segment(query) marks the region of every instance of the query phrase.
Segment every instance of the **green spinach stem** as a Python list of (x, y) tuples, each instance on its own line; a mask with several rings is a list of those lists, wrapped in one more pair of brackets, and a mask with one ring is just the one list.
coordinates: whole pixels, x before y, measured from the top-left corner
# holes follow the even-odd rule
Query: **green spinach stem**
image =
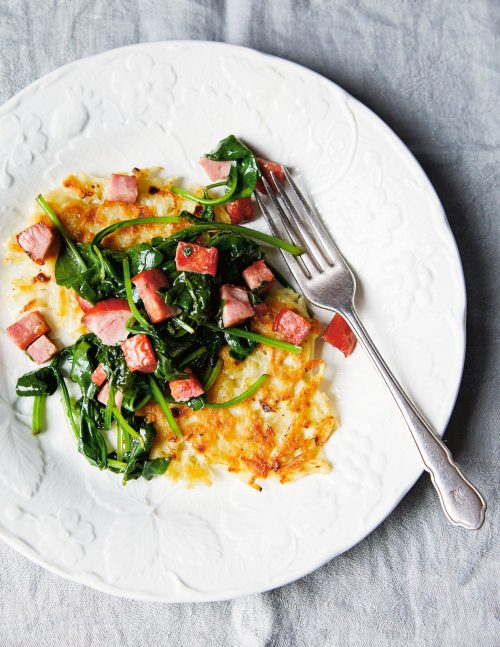
[(205, 187), (205, 190), (209, 190), (213, 188), (218, 188), (216, 187), (224, 186), (227, 184), (227, 180), (223, 180), (223, 181), (213, 183)]
[(122, 228), (134, 225), (155, 224), (177, 224), (182, 222), (182, 218), (175, 216), (152, 216), (154, 217), (138, 218), (113, 223), (96, 234), (92, 242), (92, 245), (100, 245), (103, 239), (109, 235)]
[(43, 418), (45, 407), (46, 399), (47, 395), (38, 395), (34, 397), (32, 416), (32, 431), (33, 435), (39, 434), (42, 430), (42, 426)]
[(193, 201), (203, 205), (217, 206), (230, 200), (230, 199), (236, 191), (238, 179), (237, 173), (233, 173), (229, 180), (228, 189), (224, 195), (217, 198), (201, 198), (179, 187), (172, 187), (171, 189), (172, 193), (176, 194)]
[(117, 457), (118, 461), (122, 461), (123, 459), (124, 448), (123, 437), (123, 431), (121, 426), (118, 422), (117, 425)]
[(74, 418), (72, 406), (68, 390), (66, 385), (65, 380), (59, 368), (52, 366), (60, 389), (62, 394), (62, 398), (63, 406), (66, 416), (69, 422), (74, 435), (77, 440), (79, 437), (79, 430)]
[(303, 252), (302, 248), (292, 243), (257, 230), (251, 228), (238, 225), (214, 222), (215, 223), (210, 223), (193, 225), (189, 228), (192, 231), (196, 229), (199, 231), (216, 230), (222, 230), (231, 231), (247, 237), (256, 239), (275, 247), (282, 249), (295, 256), (301, 255)]
[(205, 393), (211, 388), (217, 379), (222, 369), (223, 365), (223, 361), (219, 358), (214, 366), (210, 371), (207, 376), (207, 378), (203, 386)]
[(75, 259), (84, 272), (88, 269), (75, 244), (70, 238), (67, 233), (57, 215), (46, 201), (40, 193), (36, 199), (37, 202), (48, 216), (56, 229), (63, 238), (70, 249)]
[(115, 405), (115, 387), (111, 380), (109, 384), (109, 388), (108, 399), (106, 405), (104, 419), (104, 429), (109, 430), (111, 426), (113, 408)]
[(301, 346), (294, 345), (290, 343), (279, 340), (246, 330), (235, 328), (220, 328), (212, 324), (205, 323), (204, 326), (214, 331), (224, 333), (232, 336), (250, 340), (290, 352), (298, 354), (302, 351)]
[(171, 320), (174, 322), (189, 333), (189, 334), (193, 334), (195, 333), (195, 329), (193, 328), (178, 317), (175, 317)]
[(149, 376), (149, 380), (151, 389), (153, 396), (157, 403), (160, 407), (167, 421), (175, 434), (178, 438), (182, 438), (183, 435), (173, 416), (162, 392), (156, 380), (153, 376)]
[(126, 469), (127, 465), (128, 464), (120, 460), (108, 459), (107, 462), (108, 467), (110, 467), (118, 470), (123, 471)]
[(125, 452), (130, 452), (131, 448), (131, 440), (130, 436), (127, 432), (126, 429), (122, 428), (124, 438), (124, 442)]
[(139, 311), (133, 300), (132, 292), (132, 288), (130, 276), (130, 269), (128, 257), (124, 257), (122, 262), (124, 278), (124, 283), (128, 304), (133, 315), (138, 322), (147, 330), (151, 328), (150, 324), (142, 315)]
[[(295, 256), (301, 255), (304, 251), (299, 246), (284, 240), (254, 229), (238, 225), (216, 222), (210, 223), (202, 223), (188, 226), (176, 233), (165, 239), (168, 240), (182, 239), (186, 234), (195, 234), (207, 231), (231, 231), (246, 237), (255, 239), (288, 252)], [(113, 224), (97, 233), (92, 244), (96, 245), (100, 243), (104, 237), (123, 227), (167, 220), (181, 223), (182, 219), (177, 217), (151, 217), (153, 218), (132, 219)]]
[(188, 365), (193, 360), (207, 352), (207, 348), (206, 346), (202, 346), (188, 355), (179, 365), (179, 369), (181, 369)]
[(98, 246), (94, 245), (92, 249), (94, 253), (97, 257), (99, 262), (100, 270), (99, 268), (99, 273), (101, 281), (102, 283), (105, 279), (106, 275), (106, 269), (104, 264), (104, 260), (101, 252)]
[(117, 421), (128, 434), (137, 440), (142, 447), (144, 447), (144, 440), (136, 430), (127, 422), (122, 414), (118, 408), (115, 405), (113, 408), (113, 415)]
[(259, 388), (266, 382), (269, 377), (267, 374), (263, 374), (248, 388), (238, 396), (230, 400), (223, 403), (210, 403), (206, 402), (205, 405), (207, 408), (214, 409), (221, 409), (230, 407), (240, 403), (248, 398), (258, 391)]

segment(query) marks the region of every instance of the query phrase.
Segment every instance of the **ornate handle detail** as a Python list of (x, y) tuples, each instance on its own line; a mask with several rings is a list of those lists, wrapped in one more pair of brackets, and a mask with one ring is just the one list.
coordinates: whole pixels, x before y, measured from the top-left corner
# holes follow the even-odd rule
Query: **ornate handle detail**
[(353, 307), (348, 311), (342, 312), (384, 380), (401, 411), (424, 462), (425, 469), (429, 472), (434, 486), (438, 493), (444, 512), (452, 524), (471, 530), (479, 529), (484, 522), (486, 503), (478, 491), (465, 477), (453, 459), (451, 453), (435, 433), (408, 397), (390, 370), (371, 339)]

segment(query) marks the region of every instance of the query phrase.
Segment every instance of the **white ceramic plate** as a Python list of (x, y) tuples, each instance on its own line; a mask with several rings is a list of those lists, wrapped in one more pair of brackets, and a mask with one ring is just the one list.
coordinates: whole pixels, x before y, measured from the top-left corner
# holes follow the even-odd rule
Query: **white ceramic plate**
[[(465, 293), (459, 257), (441, 205), (423, 171), (402, 143), (374, 114), (334, 84), (295, 64), (235, 46), (197, 42), (168, 42), (123, 48), (70, 64), (35, 82), (0, 108), (0, 222), (2, 238), (19, 229), (36, 195), (57, 183), (70, 172), (82, 170), (101, 175), (138, 166), (161, 165), (193, 182), (206, 180), (196, 160), (229, 133), (236, 133), (266, 157), (289, 164), (304, 184), (360, 280), (359, 313), (387, 359), (438, 432), (443, 433), (456, 397), (463, 365)], [(270, 589), (301, 577), (360, 541), (389, 514), (421, 473), (421, 461), (398, 412), (360, 347), (347, 361), (335, 349), (322, 349), (328, 365), (327, 382), (341, 425), (326, 447), (333, 471), (284, 486), (266, 484), (261, 494), (228, 475), (221, 475), (212, 487), (187, 490), (160, 479), (121, 486), (120, 477), (91, 468), (77, 452), (56, 397), (49, 402), (50, 428), (36, 439), (30, 435), (28, 401), (14, 397), (16, 376), (32, 367), (29, 361), (1, 334), (0, 445), (0, 533), (3, 539), (33, 560), (59, 574), (110, 593), (142, 599), (170, 601), (218, 600)], [(0, 319), (3, 328), (13, 320), (4, 307)]]

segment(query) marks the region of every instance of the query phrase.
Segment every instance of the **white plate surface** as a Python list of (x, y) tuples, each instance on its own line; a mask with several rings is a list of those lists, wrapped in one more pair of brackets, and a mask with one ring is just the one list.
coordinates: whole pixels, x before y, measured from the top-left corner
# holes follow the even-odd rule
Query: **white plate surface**
[[(0, 223), (2, 239), (19, 229), (37, 194), (60, 182), (68, 173), (81, 170), (100, 175), (139, 166), (161, 165), (192, 182), (206, 180), (196, 160), (230, 132), (240, 136), (266, 157), (284, 162), (296, 171), (360, 279), (359, 313), (387, 359), (422, 410), (442, 435), (456, 398), (463, 364), (465, 296), (463, 278), (455, 243), (437, 196), (415, 159), (379, 118), (333, 83), (298, 65), (239, 47), (203, 42), (173, 42), (140, 45), (112, 51), (71, 64), (34, 82), (0, 109)], [(14, 397), (15, 378), (32, 367), (29, 361), (1, 334), (0, 445), (0, 536), (28, 557), (63, 576), (111, 593), (142, 599), (170, 601), (216, 600), (267, 590), (301, 577), (358, 542), (386, 517), (422, 472), (418, 455), (398, 411), (360, 348), (347, 361), (334, 349), (322, 349), (328, 365), (327, 385), (341, 424), (326, 447), (333, 471), (284, 486), (267, 483), (260, 494), (229, 475), (220, 475), (213, 486), (187, 490), (164, 479), (121, 486), (119, 477), (91, 468), (77, 452), (62, 415), (58, 397), (49, 402), (50, 428), (36, 439), (30, 435), (28, 402)], [(5, 307), (0, 316), (2, 330), (12, 319)]]

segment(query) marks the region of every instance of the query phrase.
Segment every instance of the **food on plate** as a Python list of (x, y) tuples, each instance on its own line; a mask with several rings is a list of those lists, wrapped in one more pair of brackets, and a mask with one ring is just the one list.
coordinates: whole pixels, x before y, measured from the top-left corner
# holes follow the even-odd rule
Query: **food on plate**
[[(94, 466), (121, 474), (124, 482), (142, 477), (148, 480), (164, 473), (189, 485), (211, 482), (217, 465), (237, 474), (259, 490), (264, 479), (275, 476), (282, 482), (329, 468), (321, 449), (337, 425), (327, 398), (321, 390), (324, 363), (314, 358), (314, 341), (321, 331), (318, 323), (309, 316), (305, 299), (289, 287), (266, 257), (266, 250), (273, 246), (296, 256), (302, 252), (297, 246), (241, 224), (254, 218), (253, 191), (264, 190), (263, 178), (273, 187), (273, 175), (283, 182), (283, 170), (280, 164), (256, 157), (248, 147), (231, 134), (199, 161), (213, 184), (190, 190), (178, 186), (158, 168), (133, 170), (129, 173), (113, 173), (109, 179), (80, 174), (67, 177), (59, 188), (37, 198), (39, 209), (33, 223), (21, 231), (10, 245), (10, 258), (24, 273), (13, 280), (14, 298), (24, 315), (6, 329), (11, 340), (37, 364), (47, 364), (18, 378), (17, 395), (34, 397), (32, 432), (42, 432), (46, 399), (58, 391), (79, 451)], [(348, 356), (354, 346), (346, 330), (332, 323), (323, 337)]]
[(330, 323), (322, 335), (322, 339), (338, 349), (347, 357), (353, 352), (356, 345), (356, 339), (355, 335), (347, 323), (340, 314), (335, 314)]
[(16, 238), (19, 245), (29, 256), (37, 264), (42, 265), (49, 256), (56, 253), (58, 240), (57, 235), (53, 228), (49, 227), (42, 221), (28, 227), (19, 233)]
[(276, 162), (261, 158), (257, 158), (257, 162), (262, 176), (257, 180), (256, 187), (260, 193), (265, 194), (266, 192), (264, 184), (264, 180), (268, 182), (272, 189), (276, 191), (276, 187), (272, 176), (275, 175), (279, 182), (283, 183), (284, 179), (284, 171), (282, 165)]
[(236, 224), (240, 224), (252, 220), (254, 216), (254, 209), (252, 200), (249, 198), (243, 198), (227, 203), (225, 206), (226, 211), (229, 216), (231, 223)]
[(43, 364), (53, 358), (59, 352), (57, 347), (45, 334), (42, 335), (27, 347), (26, 352), (36, 364)]
[(20, 349), (24, 350), (40, 337), (50, 330), (42, 314), (38, 311), (32, 311), (24, 316), (16, 322), (10, 325), (7, 329), (7, 333), (12, 340)]
[(298, 314), (285, 305), (280, 311), (274, 320), (273, 327), (274, 332), (278, 332), (288, 342), (299, 345), (302, 343), (311, 330), (311, 322), (305, 317)]

